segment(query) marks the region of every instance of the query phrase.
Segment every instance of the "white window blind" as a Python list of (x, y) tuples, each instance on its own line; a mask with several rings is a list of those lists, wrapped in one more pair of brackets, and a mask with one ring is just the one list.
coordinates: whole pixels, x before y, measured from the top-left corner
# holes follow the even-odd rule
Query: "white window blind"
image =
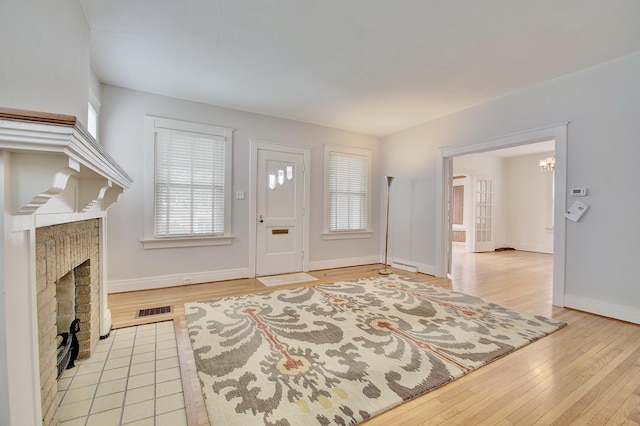
[(155, 141), (155, 237), (206, 236), (214, 236), (223, 235), (225, 231), (225, 138), (182, 131), (163, 129), (157, 129)]
[(329, 155), (329, 231), (363, 231), (368, 229), (368, 157), (332, 152)]

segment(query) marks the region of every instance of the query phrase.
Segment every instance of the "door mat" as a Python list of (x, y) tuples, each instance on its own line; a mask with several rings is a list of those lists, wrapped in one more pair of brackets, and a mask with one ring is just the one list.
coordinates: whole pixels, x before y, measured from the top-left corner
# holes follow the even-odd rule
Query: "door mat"
[(291, 284), (314, 281), (318, 279), (306, 273), (295, 273), (293, 274), (289, 274), (272, 276), (264, 277), (259, 277), (256, 279), (266, 286), (275, 286)]

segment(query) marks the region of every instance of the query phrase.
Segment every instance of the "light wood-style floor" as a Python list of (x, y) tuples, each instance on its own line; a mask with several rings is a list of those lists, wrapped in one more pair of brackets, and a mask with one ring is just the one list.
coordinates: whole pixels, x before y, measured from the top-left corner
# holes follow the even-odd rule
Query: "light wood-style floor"
[[(396, 270), (397, 273), (429, 283), (480, 297), (518, 309), (552, 317), (567, 322), (568, 326), (544, 338), (457, 380), (369, 420), (366, 425), (570, 425), (640, 425), (640, 326), (551, 305), (551, 283), (552, 255), (515, 251), (478, 254), (455, 253), (452, 280)], [(188, 302), (271, 290), (253, 278), (230, 281), (109, 295), (109, 303), (115, 328), (145, 323), (134, 317), (138, 309), (169, 304), (173, 306), (174, 313), (152, 317), (146, 322), (173, 319), (177, 336), (189, 425), (208, 425), (209, 421), (200, 390), (185, 322), (183, 303)], [(380, 265), (363, 266), (310, 272), (320, 280), (311, 284), (316, 284), (376, 275)], [(297, 287), (293, 285), (276, 288)]]

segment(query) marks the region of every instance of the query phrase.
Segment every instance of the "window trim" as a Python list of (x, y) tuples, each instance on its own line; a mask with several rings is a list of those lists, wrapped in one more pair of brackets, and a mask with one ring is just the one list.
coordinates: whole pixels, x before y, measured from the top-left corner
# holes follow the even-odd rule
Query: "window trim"
[[(231, 232), (232, 174), (232, 136), (235, 129), (148, 115), (145, 116), (144, 163), (144, 237), (141, 241), (145, 249), (206, 246), (231, 244), (233, 237)], [(158, 129), (181, 132), (200, 133), (219, 139), (224, 137), (225, 143), (225, 175), (224, 198), (224, 233), (220, 236), (191, 236), (155, 237), (155, 136)]]
[[(324, 214), (322, 238), (325, 240), (348, 239), (370, 238), (373, 234), (371, 227), (372, 181), (372, 151), (368, 149), (344, 146), (324, 144)], [(330, 155), (333, 153), (344, 154), (350, 156), (366, 157), (367, 163), (368, 171), (367, 184), (367, 229), (363, 230), (331, 231), (330, 228)]]

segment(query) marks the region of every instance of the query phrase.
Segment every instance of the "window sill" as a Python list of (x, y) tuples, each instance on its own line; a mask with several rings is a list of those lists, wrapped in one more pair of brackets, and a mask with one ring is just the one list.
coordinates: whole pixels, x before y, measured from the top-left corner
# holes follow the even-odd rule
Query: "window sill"
[(150, 249), (175, 248), (186, 247), (216, 246), (217, 245), (230, 245), (234, 237), (230, 236), (224, 236), (222, 237), (192, 237), (178, 238), (156, 239), (145, 239), (141, 241), (145, 250)]
[(322, 234), (322, 238), (325, 240), (351, 239), (355, 239), (368, 238), (372, 237), (373, 232), (369, 231), (358, 231), (350, 232), (340, 232), (326, 233), (326, 232)]

